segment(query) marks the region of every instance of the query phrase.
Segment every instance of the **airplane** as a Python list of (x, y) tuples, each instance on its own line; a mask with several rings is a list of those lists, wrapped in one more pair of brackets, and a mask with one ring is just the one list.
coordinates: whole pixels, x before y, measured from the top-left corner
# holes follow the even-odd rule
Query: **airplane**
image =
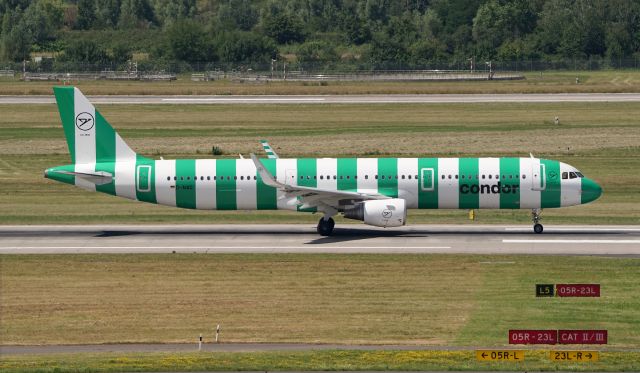
[(46, 178), (90, 190), (139, 201), (190, 209), (217, 210), (285, 210), (322, 213), (316, 231), (323, 236), (331, 236), (335, 225), (333, 217), (338, 214), (377, 227), (398, 227), (406, 224), (408, 209), (531, 209), (534, 233), (542, 233), (541, 209), (587, 204), (599, 198), (603, 188), (570, 165), (556, 160), (539, 159), (534, 156), (515, 158), (279, 158), (266, 141), (261, 142), (269, 158), (261, 160), (253, 153), (250, 159), (200, 159), (154, 160), (138, 154), (131, 149), (100, 113), (76, 87), (53, 87), (72, 163), (47, 169), (44, 174)]

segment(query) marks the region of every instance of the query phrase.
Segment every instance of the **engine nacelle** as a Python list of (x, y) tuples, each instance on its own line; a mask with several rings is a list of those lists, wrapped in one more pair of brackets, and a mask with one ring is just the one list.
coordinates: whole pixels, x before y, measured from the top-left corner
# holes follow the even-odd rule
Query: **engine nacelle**
[(358, 203), (351, 207), (345, 209), (344, 214), (345, 218), (363, 221), (366, 224), (381, 227), (398, 227), (406, 224), (406, 218), (407, 214), (406, 203), (405, 199), (388, 199), (384, 200), (371, 200)]

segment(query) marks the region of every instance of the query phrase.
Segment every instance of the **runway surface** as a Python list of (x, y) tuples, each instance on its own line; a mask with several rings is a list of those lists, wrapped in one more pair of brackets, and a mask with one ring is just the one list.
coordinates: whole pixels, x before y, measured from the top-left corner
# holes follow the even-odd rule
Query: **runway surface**
[[(235, 96), (231, 95), (211, 96), (129, 96), (125, 95), (101, 96), (89, 96), (90, 101), (96, 104), (375, 104), (408, 103), (462, 103), (521, 102), (640, 102), (640, 93), (564, 93), (562, 94), (433, 94), (411, 95), (262, 95)], [(0, 96), (0, 104), (51, 104), (55, 103), (54, 96)]]
[(330, 238), (317, 235), (315, 225), (301, 224), (297, 225), (165, 225), (149, 226), (145, 225), (83, 226), (0, 226), (0, 254), (136, 253), (377, 253), (426, 253), (591, 255), (640, 257), (640, 226), (560, 226), (546, 225), (544, 234), (533, 234), (531, 226), (469, 225), (411, 225), (399, 228), (384, 229), (360, 225), (338, 225)]

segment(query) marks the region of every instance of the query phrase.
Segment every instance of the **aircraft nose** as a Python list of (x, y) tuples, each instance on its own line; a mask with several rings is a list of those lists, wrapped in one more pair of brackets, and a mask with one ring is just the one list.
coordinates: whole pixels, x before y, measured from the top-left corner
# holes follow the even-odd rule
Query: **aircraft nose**
[(583, 204), (591, 202), (597, 199), (601, 196), (602, 192), (602, 187), (593, 180), (586, 178), (582, 178), (582, 196), (581, 201)]

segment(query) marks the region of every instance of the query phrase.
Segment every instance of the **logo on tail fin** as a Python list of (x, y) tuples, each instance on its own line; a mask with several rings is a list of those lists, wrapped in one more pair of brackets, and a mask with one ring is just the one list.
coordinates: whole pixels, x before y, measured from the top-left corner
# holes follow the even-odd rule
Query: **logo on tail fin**
[(83, 131), (87, 131), (91, 130), (94, 126), (95, 125), (95, 121), (93, 115), (87, 112), (82, 112), (76, 116), (75, 123), (77, 128)]

